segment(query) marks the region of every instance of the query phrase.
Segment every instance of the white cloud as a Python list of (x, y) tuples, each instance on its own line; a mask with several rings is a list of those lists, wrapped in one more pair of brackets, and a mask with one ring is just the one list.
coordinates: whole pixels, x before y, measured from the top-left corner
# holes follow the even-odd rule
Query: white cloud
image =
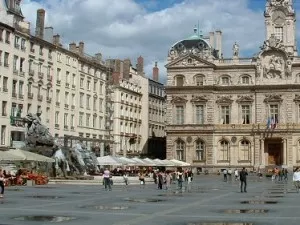
[(43, 0), (43, 2), (38, 3), (31, 0), (25, 0), (23, 3), (23, 12), (26, 18), (35, 26), (36, 10), (41, 7), (46, 9), (46, 25), (50, 25), (54, 27), (55, 33), (60, 33), (66, 46), (69, 42), (83, 40), (86, 44), (87, 51), (91, 54), (101, 51), (105, 58), (123, 58), (130, 57), (134, 65), (136, 58), (141, 54), (145, 59), (145, 70), (150, 77), (154, 61), (158, 61), (160, 68), (161, 76), (165, 76), (165, 70), (162, 66), (165, 62), (168, 50), (174, 42), (190, 36), (193, 32), (193, 27), (200, 20), (200, 27), (204, 34), (216, 29), (221, 29), (223, 33), (223, 47), (224, 55), (230, 57), (232, 53), (232, 46), (235, 41), (239, 43), (242, 55), (246, 52), (250, 56), (258, 50), (264, 39), (264, 20), (262, 12), (254, 12), (247, 7), (250, 0), (187, 0), (170, 8), (155, 12), (147, 12), (143, 6), (138, 4), (133, 0), (109, 0), (109, 5), (107, 0)]

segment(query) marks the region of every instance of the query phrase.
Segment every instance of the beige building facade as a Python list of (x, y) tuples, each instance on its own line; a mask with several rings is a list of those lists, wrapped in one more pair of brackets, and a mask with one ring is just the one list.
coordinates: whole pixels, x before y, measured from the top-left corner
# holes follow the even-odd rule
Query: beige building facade
[(297, 53), (295, 24), (296, 20), (294, 8), (291, 0), (267, 0), (266, 5), (265, 15), (266, 38), (257, 55), (251, 58), (241, 58), (239, 54), (239, 44), (233, 43), (232, 58), (223, 58), (222, 51), (222, 31), (211, 32), (208, 37), (201, 36), (196, 29), (193, 36), (175, 43), (171, 48), (168, 55), (166, 92), (167, 96), (167, 158), (174, 158), (186, 161), (197, 167), (213, 170), (231, 167), (236, 168), (246, 167), (250, 169), (261, 169), (277, 165), (282, 165), (289, 167), (300, 165), (300, 58)]
[(87, 55), (84, 50), (84, 43), (71, 43), (68, 49), (62, 47), (59, 35), (53, 35), (53, 27), (44, 27), (45, 11), (41, 9), (37, 11), (37, 17), (35, 35), (30, 35), (30, 24), (25, 22), (18, 1), (9, 0), (0, 2), (1, 8), (6, 9), (0, 12), (1, 21), (0, 26), (0, 61), (1, 113), (0, 117), (1, 131), (1, 147), (17, 147), (24, 144), (26, 127), (22, 119), (29, 113), (39, 113), (42, 123), (49, 128), (51, 134), (56, 137), (70, 137), (75, 138), (79, 137), (92, 141), (104, 150), (104, 141), (109, 141), (105, 125), (106, 93), (106, 82), (108, 70), (103, 61), (100, 53), (93, 56)]

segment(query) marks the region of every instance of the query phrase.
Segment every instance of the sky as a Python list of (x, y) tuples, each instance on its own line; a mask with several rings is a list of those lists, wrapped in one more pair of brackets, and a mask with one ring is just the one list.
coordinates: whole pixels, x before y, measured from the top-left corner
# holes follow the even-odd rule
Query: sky
[[(137, 64), (136, 60), (140, 55), (144, 57), (145, 70), (146, 76), (152, 77), (152, 68), (157, 60), (160, 71), (160, 82), (166, 82), (166, 71), (165, 67), (168, 51), (173, 44), (192, 35), (194, 26), (199, 22), (199, 26), (204, 35), (211, 31), (219, 29), (223, 32), (223, 50), (225, 58), (232, 56), (232, 46), (236, 42), (240, 45), (240, 57), (250, 57), (257, 53), (265, 38), (265, 31), (263, 14), (265, 7), (266, 0), (22, 0), (22, 10), (27, 21), (31, 22), (31, 30), (35, 30), (36, 10), (43, 7), (46, 11), (46, 26), (54, 27), (54, 33), (61, 34), (62, 44), (66, 47), (72, 42), (84, 41), (86, 52), (91, 55), (101, 52), (104, 59), (113, 58), (125, 59), (130, 58), (133, 65)], [(294, 6), (296, 10), (300, 9), (300, 0), (294, 0)], [(300, 28), (297, 24), (297, 37), (300, 37)]]

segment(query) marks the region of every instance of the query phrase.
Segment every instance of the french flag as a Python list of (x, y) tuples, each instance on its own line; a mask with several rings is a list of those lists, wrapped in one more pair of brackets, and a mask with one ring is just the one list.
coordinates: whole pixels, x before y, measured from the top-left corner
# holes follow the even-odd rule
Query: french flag
[(272, 117), (271, 122), (271, 129), (275, 129), (277, 127), (278, 121), (277, 117), (275, 116), (276, 117)]

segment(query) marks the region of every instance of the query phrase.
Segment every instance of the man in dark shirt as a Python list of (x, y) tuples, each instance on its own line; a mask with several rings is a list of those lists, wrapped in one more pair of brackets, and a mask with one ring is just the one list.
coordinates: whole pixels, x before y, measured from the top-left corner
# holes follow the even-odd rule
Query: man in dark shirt
[[(246, 191), (247, 183), (247, 178), (248, 174), (246, 169), (245, 168), (244, 166), (242, 170), (240, 173), (241, 190), (241, 192), (248, 192)], [(243, 188), (244, 185), (244, 190)]]

